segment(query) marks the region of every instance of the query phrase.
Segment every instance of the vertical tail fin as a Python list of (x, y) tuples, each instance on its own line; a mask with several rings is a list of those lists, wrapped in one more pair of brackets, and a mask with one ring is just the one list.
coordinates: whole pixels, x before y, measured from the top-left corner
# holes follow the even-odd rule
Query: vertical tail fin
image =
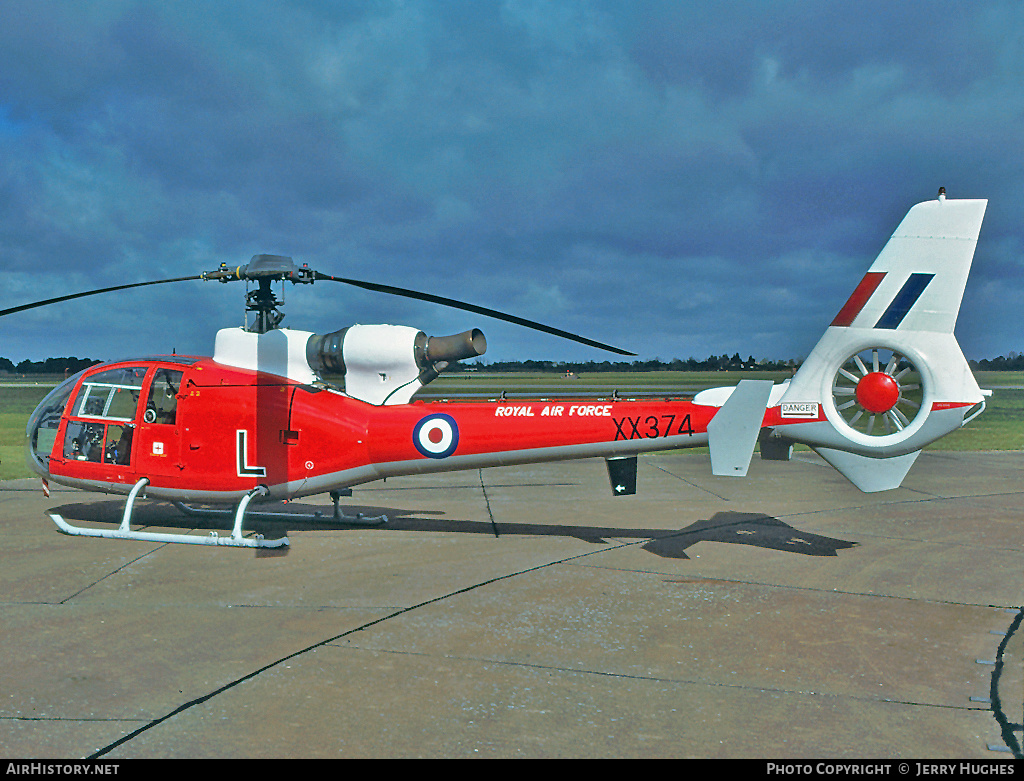
[(984, 400), (953, 333), (987, 203), (983, 200), (947, 200), (942, 190), (937, 200), (917, 204), (911, 209), (787, 387), (777, 406), (769, 408), (766, 423), (774, 428), (773, 435), (808, 444), (863, 491), (875, 491), (898, 487), (922, 447), (958, 428), (978, 413), (967, 414)]

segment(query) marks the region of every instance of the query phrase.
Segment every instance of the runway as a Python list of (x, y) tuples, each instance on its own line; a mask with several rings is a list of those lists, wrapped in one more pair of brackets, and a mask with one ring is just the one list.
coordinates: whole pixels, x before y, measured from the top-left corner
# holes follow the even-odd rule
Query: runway
[[(800, 452), (792, 463), (753, 461), (748, 478), (712, 477), (706, 454), (660, 454), (640, 457), (638, 496), (613, 498), (601, 460), (396, 479), (357, 488), (347, 508), (389, 515), (385, 528), (350, 528), (327, 522), (246, 526), (291, 538), (286, 553), (63, 536), (44, 513), (55, 510), (76, 523), (117, 525), (123, 499), (55, 488), (47, 499), (33, 479), (0, 483), (4, 567), (0, 568), (0, 751), (8, 758), (503, 757), (902, 758), (1013, 759), (1024, 744), (1024, 452), (923, 453), (900, 490), (863, 495), (814, 455)], [(187, 529), (192, 524), (167, 503), (142, 501), (135, 515), (136, 524)]]

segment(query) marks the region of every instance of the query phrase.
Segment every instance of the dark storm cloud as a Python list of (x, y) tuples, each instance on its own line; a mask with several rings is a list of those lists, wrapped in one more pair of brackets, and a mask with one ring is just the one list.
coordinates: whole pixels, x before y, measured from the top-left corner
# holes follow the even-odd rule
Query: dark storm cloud
[[(1023, 109), (1024, 17), (1018, 2), (940, 3), (545, 2), (541, 0), (414, 2), (5, 2), (0, 16), (0, 255), (8, 305), (91, 287), (194, 273), (265, 252), (286, 254), (324, 271), (425, 290), (516, 313), (665, 359), (723, 353), (785, 358), (805, 355), (908, 208), (945, 185), (953, 196), (992, 199), (958, 331), (970, 358), (1020, 350), (1022, 161), (1018, 136)], [(16, 360), (71, 352), (105, 357), (168, 350), (208, 352), (216, 328), (241, 322), (241, 290), (193, 282), (173, 291), (156, 288), (6, 318), (4, 354)], [(289, 326), (323, 332), (355, 322), (399, 322), (442, 333), (480, 325), (489, 334), (489, 357), (605, 358), (599, 352), (475, 317), (335, 286), (285, 290)]]

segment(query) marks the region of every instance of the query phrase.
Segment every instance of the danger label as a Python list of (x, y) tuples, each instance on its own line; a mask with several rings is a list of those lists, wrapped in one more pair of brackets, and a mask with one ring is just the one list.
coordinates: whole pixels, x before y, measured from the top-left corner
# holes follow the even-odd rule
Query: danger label
[(819, 406), (818, 402), (785, 402), (781, 404), (781, 417), (791, 419), (816, 419), (819, 415)]

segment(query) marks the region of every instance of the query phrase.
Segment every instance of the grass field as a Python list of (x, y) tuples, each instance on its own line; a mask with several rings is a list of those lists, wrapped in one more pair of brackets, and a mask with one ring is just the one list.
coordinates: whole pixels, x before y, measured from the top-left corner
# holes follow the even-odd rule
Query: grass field
[[(422, 391), (418, 397), (435, 399), (448, 397), (493, 398), (504, 392), (510, 397), (599, 396), (618, 391), (620, 395), (688, 395), (709, 387), (735, 385), (741, 378), (770, 379), (778, 383), (787, 377), (786, 373), (760, 372), (666, 372), (592, 373), (569, 379), (559, 374), (497, 373), (469, 372), (442, 376)], [(1024, 372), (980, 372), (976, 375), (980, 387), (993, 390), (985, 412), (969, 425), (930, 445), (928, 449), (943, 450), (1016, 450), (1024, 448)], [(31, 476), (24, 462), (25, 425), (32, 410), (60, 378), (40, 378), (31, 382), (9, 382), (0, 387), (0, 480)]]
[(32, 411), (41, 399), (52, 389), (53, 381), (46, 384), (3, 385), (0, 389), (0, 479), (32, 476), (24, 462), (25, 432), (27, 420)]

